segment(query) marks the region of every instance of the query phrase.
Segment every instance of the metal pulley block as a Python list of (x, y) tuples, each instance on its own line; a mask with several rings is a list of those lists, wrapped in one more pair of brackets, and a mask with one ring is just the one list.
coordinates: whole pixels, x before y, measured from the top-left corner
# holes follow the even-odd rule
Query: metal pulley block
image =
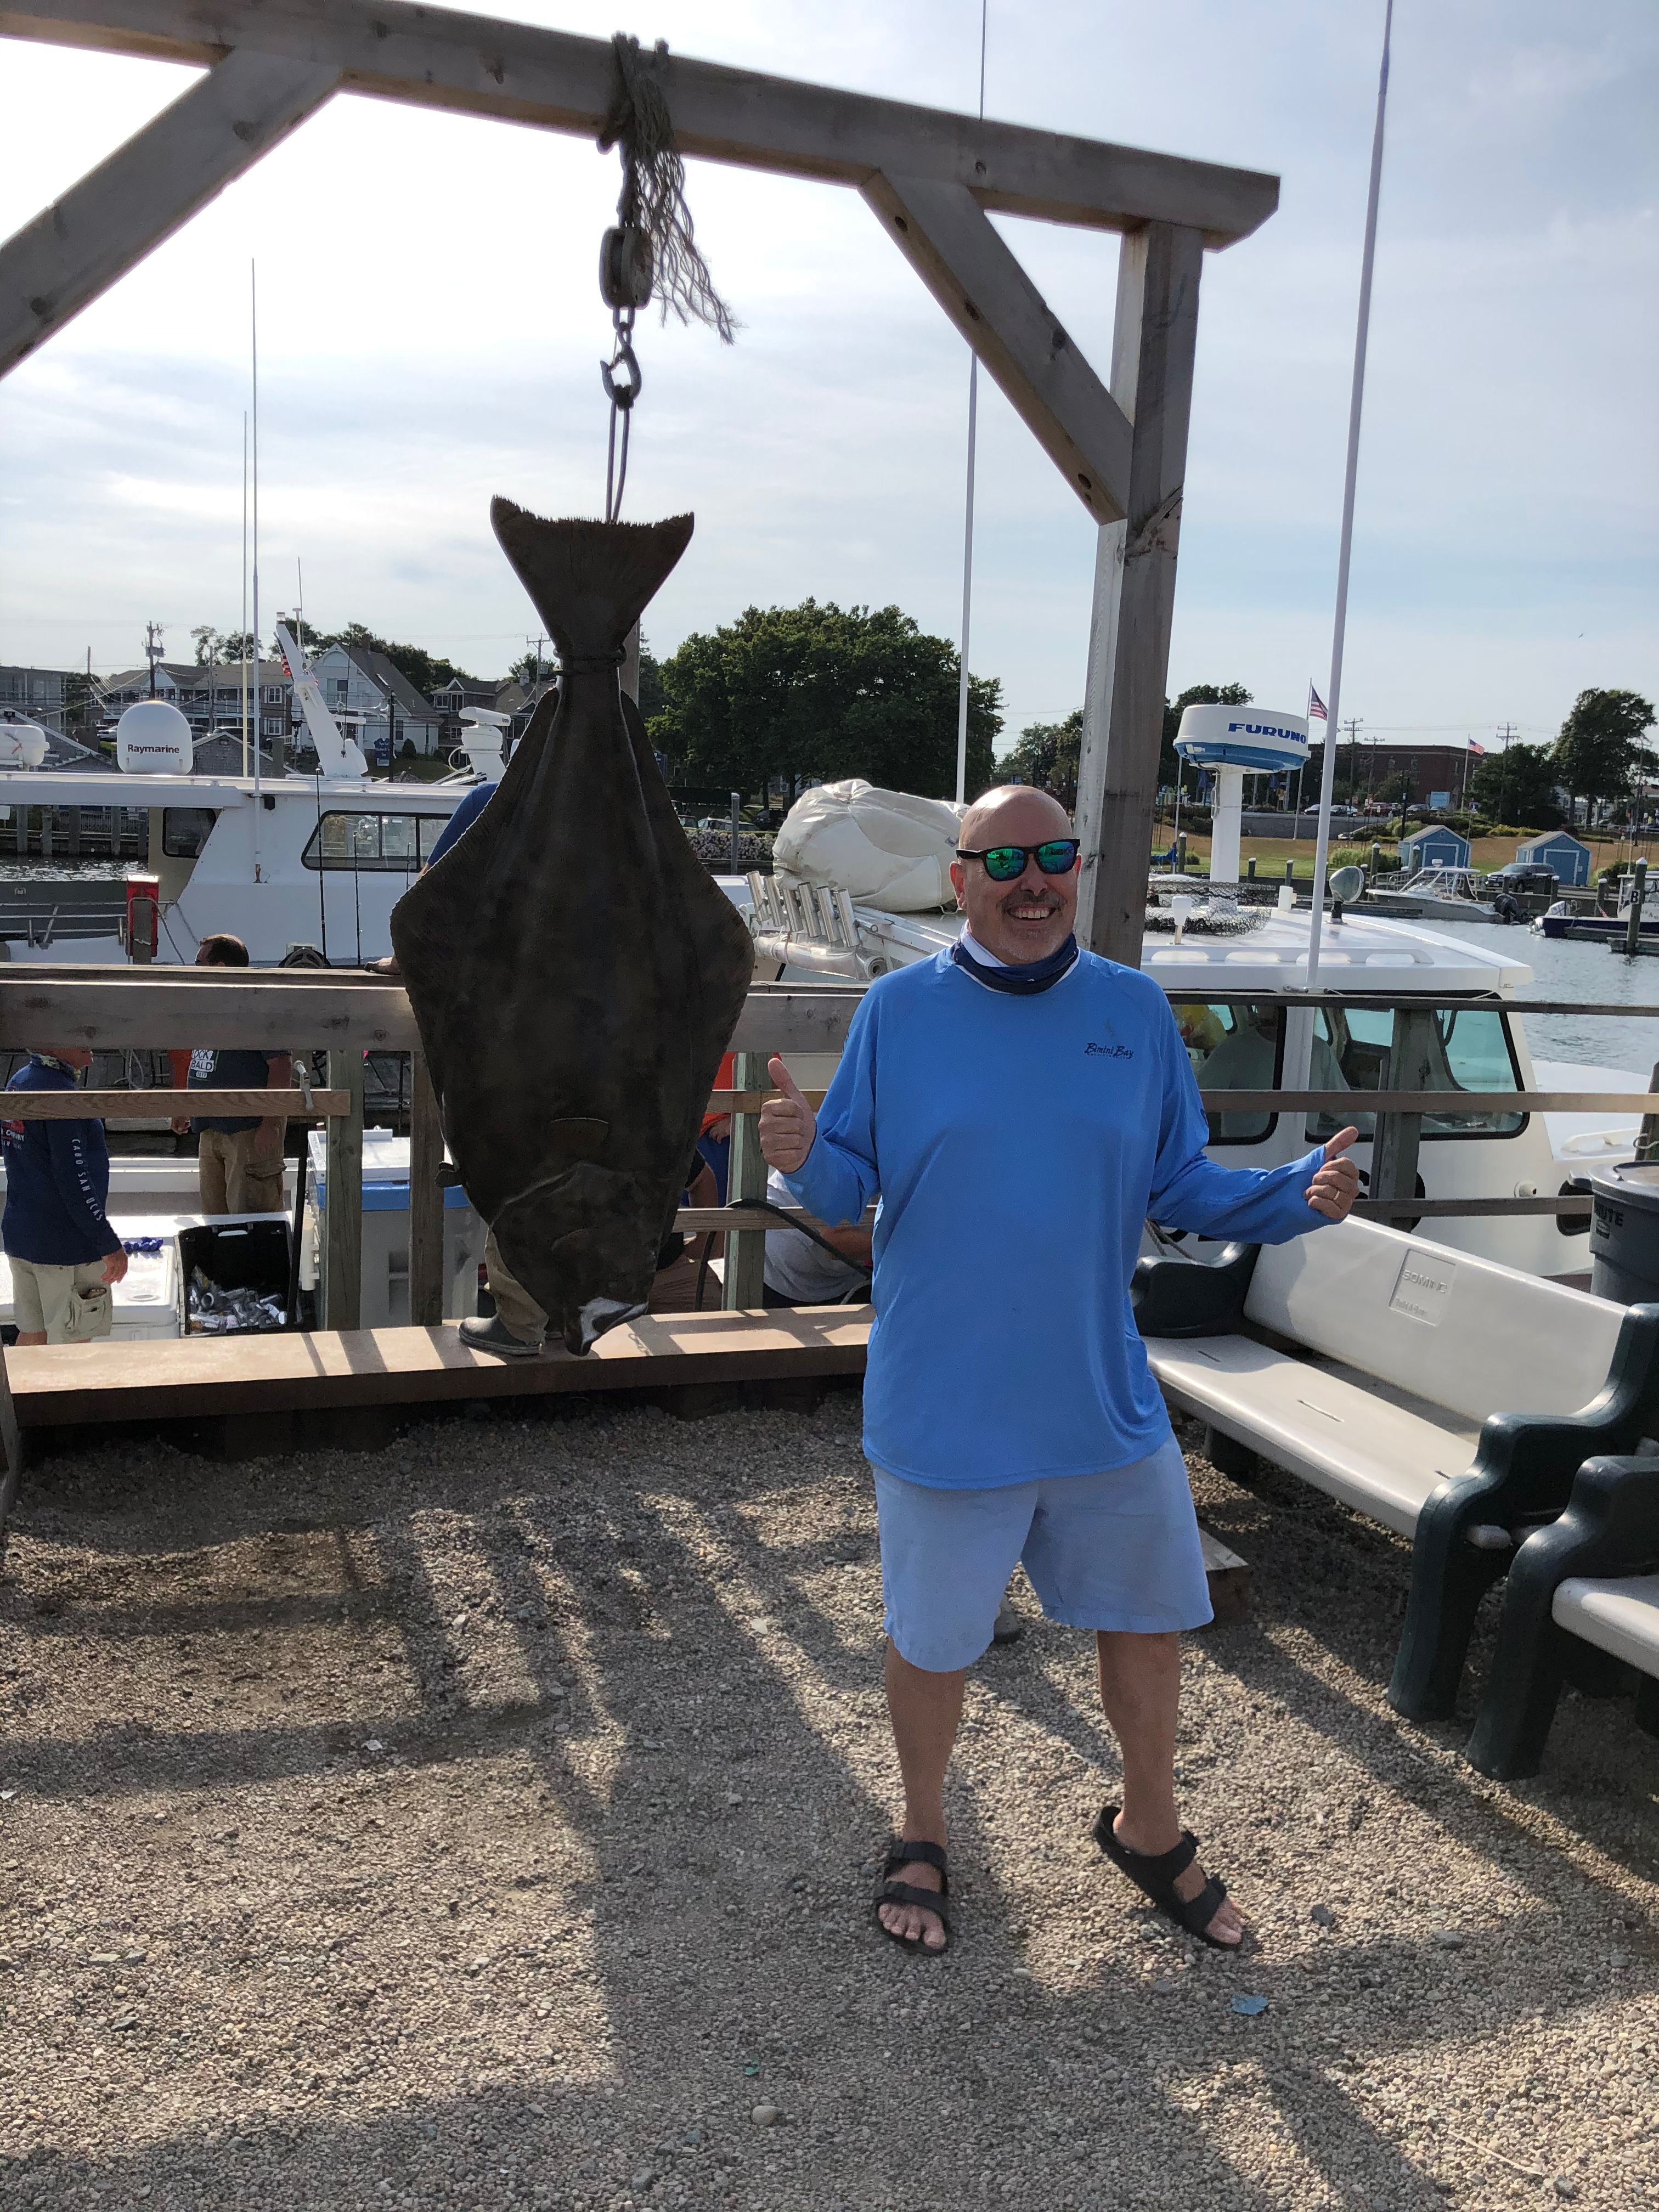
[(650, 237), (643, 228), (635, 226), (613, 226), (606, 230), (602, 238), (599, 268), (600, 289), (604, 303), (614, 311), (635, 310), (647, 305), (652, 295), (653, 265)]

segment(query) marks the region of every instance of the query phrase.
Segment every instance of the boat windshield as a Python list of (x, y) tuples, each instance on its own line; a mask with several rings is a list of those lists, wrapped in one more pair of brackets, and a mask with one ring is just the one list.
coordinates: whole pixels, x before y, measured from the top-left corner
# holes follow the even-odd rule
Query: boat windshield
[[(1463, 1092), (1504, 1091), (1522, 1089), (1505, 1012), (1491, 1006), (1432, 1009), (1429, 1074), (1423, 1089)], [(1316, 1048), (1322, 1041), (1340, 1075), (1340, 1084), (1314, 1080), (1311, 1089), (1345, 1088), (1361, 1092), (1385, 1088), (1395, 1019), (1390, 1010), (1358, 1007), (1322, 1007), (1316, 1011)], [(1423, 1138), (1485, 1137), (1516, 1135), (1527, 1124), (1524, 1113), (1495, 1112), (1423, 1118)], [(1340, 1120), (1328, 1115), (1310, 1115), (1305, 1127), (1310, 1142), (1323, 1141), (1349, 1121), (1368, 1139), (1375, 1133), (1375, 1116), (1355, 1111)]]
[(448, 818), (446, 815), (355, 811), (324, 812), (303, 852), (303, 864), (311, 870), (391, 871), (410, 872), (426, 865)]

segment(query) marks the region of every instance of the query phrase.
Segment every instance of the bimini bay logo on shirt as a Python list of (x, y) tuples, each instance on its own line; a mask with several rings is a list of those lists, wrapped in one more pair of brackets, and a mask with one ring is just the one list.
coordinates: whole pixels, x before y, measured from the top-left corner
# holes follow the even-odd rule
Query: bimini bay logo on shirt
[(1135, 1056), (1133, 1048), (1115, 1041), (1108, 1042), (1088, 1041), (1085, 1047), (1085, 1056), (1118, 1060), (1131, 1059)]

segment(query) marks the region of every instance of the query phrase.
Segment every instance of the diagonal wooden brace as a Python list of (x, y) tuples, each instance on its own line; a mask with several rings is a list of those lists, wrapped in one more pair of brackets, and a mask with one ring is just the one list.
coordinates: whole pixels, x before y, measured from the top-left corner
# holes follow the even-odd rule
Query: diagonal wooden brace
[(0, 247), (0, 376), (88, 305), (325, 102), (340, 82), (337, 66), (240, 51), (233, 52), (141, 131)]
[(1097, 522), (1104, 525), (1123, 518), (1128, 502), (1133, 431), (1125, 413), (1092, 371), (967, 186), (951, 182), (878, 173), (863, 185), (862, 193), (896, 244)]

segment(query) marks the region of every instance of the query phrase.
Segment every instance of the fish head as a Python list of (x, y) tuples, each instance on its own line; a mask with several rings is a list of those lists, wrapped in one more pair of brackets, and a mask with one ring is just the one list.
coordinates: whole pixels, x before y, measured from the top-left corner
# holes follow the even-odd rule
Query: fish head
[(600, 1334), (645, 1311), (664, 1232), (660, 1197), (653, 1179), (586, 1160), (577, 1160), (501, 1207), (491, 1226), (504, 1262), (518, 1282), (546, 1310), (550, 1333), (556, 1332), (572, 1354), (584, 1355)]

